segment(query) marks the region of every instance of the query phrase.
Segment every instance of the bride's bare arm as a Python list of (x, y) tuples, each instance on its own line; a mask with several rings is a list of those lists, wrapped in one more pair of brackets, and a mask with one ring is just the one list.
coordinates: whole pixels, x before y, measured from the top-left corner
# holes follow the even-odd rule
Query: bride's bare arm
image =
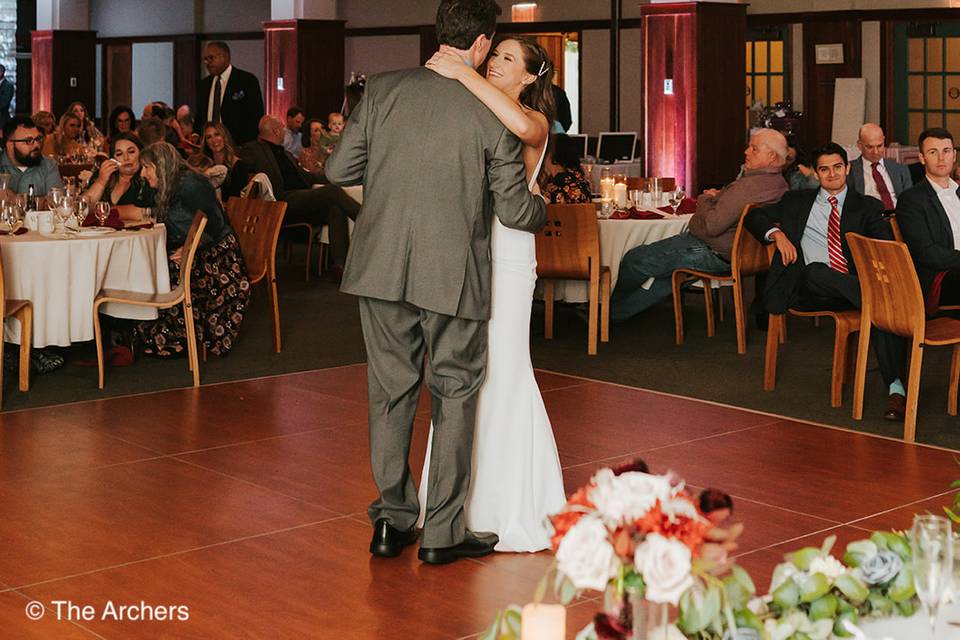
[(540, 149), (549, 135), (549, 124), (545, 116), (538, 112), (525, 109), (466, 64), (454, 53), (439, 51), (426, 63), (427, 67), (443, 76), (457, 80), (490, 109), (503, 124), (527, 146)]

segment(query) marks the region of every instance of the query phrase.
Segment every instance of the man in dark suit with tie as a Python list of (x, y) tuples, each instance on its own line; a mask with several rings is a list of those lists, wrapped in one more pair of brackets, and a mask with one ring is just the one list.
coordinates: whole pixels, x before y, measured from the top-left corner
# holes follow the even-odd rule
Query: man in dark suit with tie
[(207, 45), (204, 53), (203, 60), (209, 75), (201, 80), (198, 91), (197, 108), (198, 116), (195, 121), (195, 132), (202, 135), (203, 126), (207, 122), (222, 123), (230, 133), (236, 145), (241, 145), (257, 138), (259, 120), (264, 114), (264, 104), (258, 80), (253, 74), (232, 66), (229, 46), (223, 41), (214, 41)]
[(919, 138), (920, 160), (925, 170), (925, 178), (901, 196), (896, 209), (896, 216), (905, 240), (910, 250), (927, 303), (927, 308), (932, 311), (939, 306), (960, 304), (960, 196), (957, 183), (950, 177), (957, 156), (952, 135), (947, 129), (931, 128), (922, 132)]
[[(850, 169), (845, 150), (835, 143), (828, 143), (813, 153), (813, 162), (821, 188), (787, 192), (780, 202), (750, 211), (745, 218), (746, 228), (762, 242), (774, 242), (777, 248), (768, 276), (764, 298), (765, 306), (770, 313), (783, 314), (790, 308), (823, 309), (861, 308), (860, 286), (845, 235), (852, 232), (879, 239), (893, 239), (891, 227), (883, 217), (883, 204), (875, 198), (863, 196), (847, 187), (846, 180)], [(890, 393), (884, 418), (902, 421), (905, 408), (905, 392), (901, 381), (904, 374), (904, 344), (901, 338), (877, 330), (874, 341), (882, 375)]]
[(850, 170), (847, 182), (849, 187), (858, 193), (876, 198), (882, 202), (885, 210), (892, 211), (896, 206), (898, 196), (911, 187), (913, 183), (909, 169), (900, 163), (884, 158), (885, 148), (885, 136), (881, 127), (872, 123), (866, 123), (859, 132), (857, 145), (862, 154), (860, 158), (850, 163)]

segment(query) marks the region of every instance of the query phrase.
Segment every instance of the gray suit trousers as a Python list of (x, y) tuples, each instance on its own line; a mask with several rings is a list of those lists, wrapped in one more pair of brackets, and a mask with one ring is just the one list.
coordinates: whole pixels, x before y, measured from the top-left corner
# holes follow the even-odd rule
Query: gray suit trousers
[(386, 518), (392, 526), (405, 531), (414, 526), (419, 516), (420, 506), (408, 461), (412, 431), (421, 385), (424, 380), (432, 396), (433, 436), (425, 518), (421, 544), (427, 548), (453, 546), (464, 540), (465, 530), (463, 507), (469, 489), (478, 392), (484, 379), (487, 355), (487, 321), (469, 320), (431, 312), (408, 303), (361, 297), (359, 302), (362, 326), (368, 358), (369, 434), (372, 471), (380, 495), (367, 510), (371, 521)]

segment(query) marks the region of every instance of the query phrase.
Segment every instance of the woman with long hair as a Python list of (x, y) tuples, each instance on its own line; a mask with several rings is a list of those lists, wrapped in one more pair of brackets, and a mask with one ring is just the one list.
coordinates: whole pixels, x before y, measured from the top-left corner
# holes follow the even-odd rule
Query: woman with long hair
[(154, 198), (154, 191), (140, 175), (141, 168), (140, 157), (143, 147), (139, 139), (130, 132), (116, 134), (111, 137), (109, 149), (109, 158), (103, 162), (91, 178), (84, 196), (89, 202), (106, 201), (117, 207), (123, 220), (141, 220), (145, 209), (153, 206)]
[(76, 101), (67, 106), (67, 113), (73, 113), (81, 120), (81, 141), (85, 144), (90, 144), (99, 149), (104, 145), (104, 135), (99, 131), (85, 106), (82, 102)]
[[(207, 217), (208, 222), (194, 260), (191, 276), (191, 288), (199, 342), (215, 355), (226, 355), (236, 341), (250, 294), (250, 286), (238, 241), (224, 214), (212, 187), (204, 177), (187, 167), (176, 149), (167, 142), (157, 142), (145, 148), (140, 156), (142, 178), (156, 191), (153, 209), (158, 221), (166, 224), (171, 286), (175, 287), (180, 279), (180, 264), (185, 240), (195, 214), (199, 211)], [(137, 333), (145, 354), (162, 357), (186, 354), (186, 326), (179, 307), (160, 311), (158, 320), (139, 323)]]
[(119, 105), (114, 108), (109, 115), (108, 120), (108, 133), (111, 140), (117, 135), (122, 133), (127, 134), (132, 134), (136, 129), (137, 124), (135, 114), (129, 106), (123, 105)]
[(582, 150), (582, 145), (565, 134), (553, 134), (552, 141), (552, 148), (545, 163), (546, 165), (542, 181), (544, 195), (554, 204), (564, 204), (587, 203), (591, 202), (591, 187), (580, 166)]
[(325, 132), (322, 119), (310, 119), (303, 124), (301, 137), (303, 150), (298, 160), (302, 168), (315, 175), (322, 176), (327, 156), (322, 146), (322, 142)]
[[(545, 522), (548, 515), (557, 512), (565, 502), (561, 469), (551, 426), (534, 375), (529, 353), (529, 331), (532, 300), (536, 279), (535, 235), (503, 226), (495, 217), (491, 237), (492, 267), (492, 294), (485, 381), (479, 393), (470, 488), (465, 507), (467, 529), (475, 531), (490, 531), (499, 535), (498, 551), (538, 551), (549, 547), (550, 534)], [(536, 179), (542, 166), (553, 116), (552, 64), (543, 48), (531, 40), (512, 36), (501, 41), (488, 59), (486, 77), (481, 76), (456, 54), (443, 48), (426, 64), (429, 69), (456, 80), (482, 101), (521, 142), (529, 188), (537, 193)], [(421, 505), (425, 505), (430, 445), (421, 483)]]
[(43, 155), (51, 157), (62, 156), (72, 156), (83, 150), (83, 143), (81, 138), (82, 120), (70, 110), (61, 116), (58, 125), (53, 134), (45, 138), (42, 150)]
[(200, 152), (211, 160), (214, 165), (222, 165), (230, 169), (236, 163), (238, 156), (231, 136), (222, 123), (207, 122), (203, 128), (203, 139)]

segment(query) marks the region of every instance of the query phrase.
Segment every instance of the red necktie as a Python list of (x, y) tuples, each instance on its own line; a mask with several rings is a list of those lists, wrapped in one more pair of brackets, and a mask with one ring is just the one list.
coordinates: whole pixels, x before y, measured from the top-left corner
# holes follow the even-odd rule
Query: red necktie
[(832, 196), (827, 198), (831, 206), (831, 211), (828, 224), (827, 242), (830, 267), (835, 270), (842, 273), (849, 273), (846, 260), (843, 254), (840, 236), (840, 212), (838, 208), (838, 201), (836, 197)]
[(892, 198), (885, 181), (879, 170), (879, 163), (877, 162), (872, 163), (872, 174), (876, 187), (884, 206), (884, 210), (892, 210), (896, 208)]

